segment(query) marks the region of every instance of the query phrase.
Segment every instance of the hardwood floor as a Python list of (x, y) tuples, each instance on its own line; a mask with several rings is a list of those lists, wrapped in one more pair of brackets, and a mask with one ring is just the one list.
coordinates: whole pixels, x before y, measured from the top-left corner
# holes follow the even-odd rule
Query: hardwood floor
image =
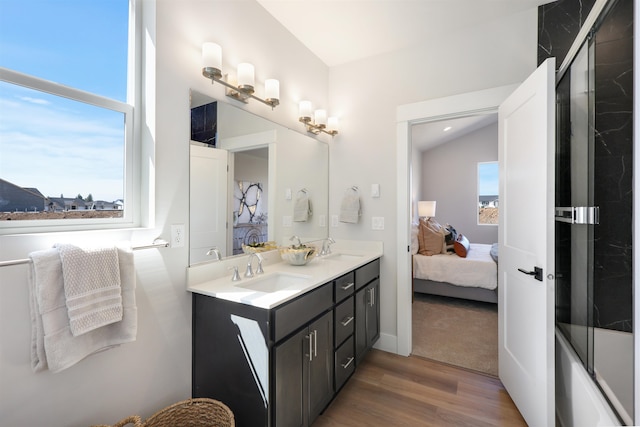
[(471, 371), (435, 362), (415, 356), (405, 357), (377, 350), (372, 350), (335, 399), (313, 425), (313, 427), (342, 426), (466, 426), (474, 427), (495, 426), (527, 426), (511, 399), (498, 379)]

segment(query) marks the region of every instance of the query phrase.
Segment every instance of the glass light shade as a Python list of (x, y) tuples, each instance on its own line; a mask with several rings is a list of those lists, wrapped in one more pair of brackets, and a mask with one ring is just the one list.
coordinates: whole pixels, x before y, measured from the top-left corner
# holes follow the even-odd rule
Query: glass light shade
[(299, 115), (300, 119), (306, 119), (310, 120), (311, 119), (312, 111), (312, 105), (310, 101), (300, 101), (299, 106)]
[(327, 124), (328, 131), (329, 130), (333, 130), (337, 131), (338, 129), (338, 121), (337, 117), (328, 117)]
[(279, 81), (275, 79), (268, 79), (266, 80), (265, 81), (265, 98), (268, 100), (279, 100)]
[(314, 112), (314, 122), (316, 125), (324, 127), (327, 123), (327, 114), (326, 110), (319, 109)]
[(238, 84), (239, 88), (244, 89), (249, 89), (252, 91), (255, 83), (254, 68), (253, 64), (247, 63), (239, 63), (238, 66)]
[(430, 218), (435, 216), (436, 208), (436, 201), (419, 201), (418, 204), (418, 215), (421, 217), (425, 217)]
[(222, 49), (217, 43), (207, 42), (202, 45), (202, 64), (203, 68), (212, 68), (220, 71), (222, 67)]

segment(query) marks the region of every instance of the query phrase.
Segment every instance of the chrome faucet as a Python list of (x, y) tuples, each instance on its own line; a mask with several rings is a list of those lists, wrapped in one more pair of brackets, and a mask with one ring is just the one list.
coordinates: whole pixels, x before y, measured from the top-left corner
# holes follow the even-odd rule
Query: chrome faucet
[(220, 261), (222, 258), (222, 257), (221, 253), (217, 247), (210, 248), (206, 253), (207, 256), (213, 255), (215, 256), (214, 260)]
[(255, 274), (263, 274), (264, 272), (262, 266), (262, 260), (263, 260), (262, 256), (258, 253), (251, 253), (248, 258), (248, 260), (247, 267), (245, 272), (244, 277), (249, 278), (254, 276), (254, 273), (252, 269), (252, 260), (254, 256), (258, 259), (258, 266), (256, 271)]
[(334, 239), (330, 237), (327, 237), (329, 238), (323, 240), (322, 243), (322, 248), (320, 252), (320, 256), (324, 256), (332, 253), (331, 252), (330, 246), (335, 243)]

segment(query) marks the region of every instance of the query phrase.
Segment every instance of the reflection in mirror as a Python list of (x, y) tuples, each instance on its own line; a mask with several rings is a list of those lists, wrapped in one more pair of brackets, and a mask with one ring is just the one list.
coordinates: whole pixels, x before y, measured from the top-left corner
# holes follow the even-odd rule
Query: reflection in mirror
[(198, 92), (191, 91), (190, 195), (190, 265), (216, 259), (211, 249), (215, 247), (224, 257), (242, 253), (250, 246), (288, 245), (290, 236), (296, 234), (306, 241), (328, 237), (327, 225), (328, 207), (328, 145), (310, 137)]

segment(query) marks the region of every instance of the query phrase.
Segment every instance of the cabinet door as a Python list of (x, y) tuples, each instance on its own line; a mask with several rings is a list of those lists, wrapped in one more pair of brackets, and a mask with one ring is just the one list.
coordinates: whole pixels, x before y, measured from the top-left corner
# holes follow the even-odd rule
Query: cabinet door
[(367, 349), (370, 349), (379, 337), (380, 331), (380, 315), (379, 292), (380, 285), (379, 284), (379, 279), (377, 279), (366, 287), (369, 293), (368, 298), (368, 303), (366, 307), (367, 312), (366, 321), (366, 337)]
[(273, 403), (275, 415), (275, 425), (279, 427), (302, 427), (306, 425), (305, 402), (307, 394), (305, 388), (307, 383), (306, 378), (308, 374), (309, 336), (306, 328), (291, 337), (274, 348), (275, 368), (275, 399)]
[(309, 380), (308, 385), (309, 397), (308, 401), (309, 407), (309, 412), (308, 425), (311, 425), (329, 403), (334, 393), (333, 377), (334, 367), (333, 334), (333, 312), (328, 312), (309, 326), (309, 335), (312, 336), (312, 357), (309, 358)]
[(355, 305), (356, 317), (356, 330), (355, 334), (356, 342), (356, 360), (359, 364), (366, 353), (373, 345), (379, 336), (380, 315), (379, 300), (379, 279), (378, 278), (356, 293), (356, 301)]

